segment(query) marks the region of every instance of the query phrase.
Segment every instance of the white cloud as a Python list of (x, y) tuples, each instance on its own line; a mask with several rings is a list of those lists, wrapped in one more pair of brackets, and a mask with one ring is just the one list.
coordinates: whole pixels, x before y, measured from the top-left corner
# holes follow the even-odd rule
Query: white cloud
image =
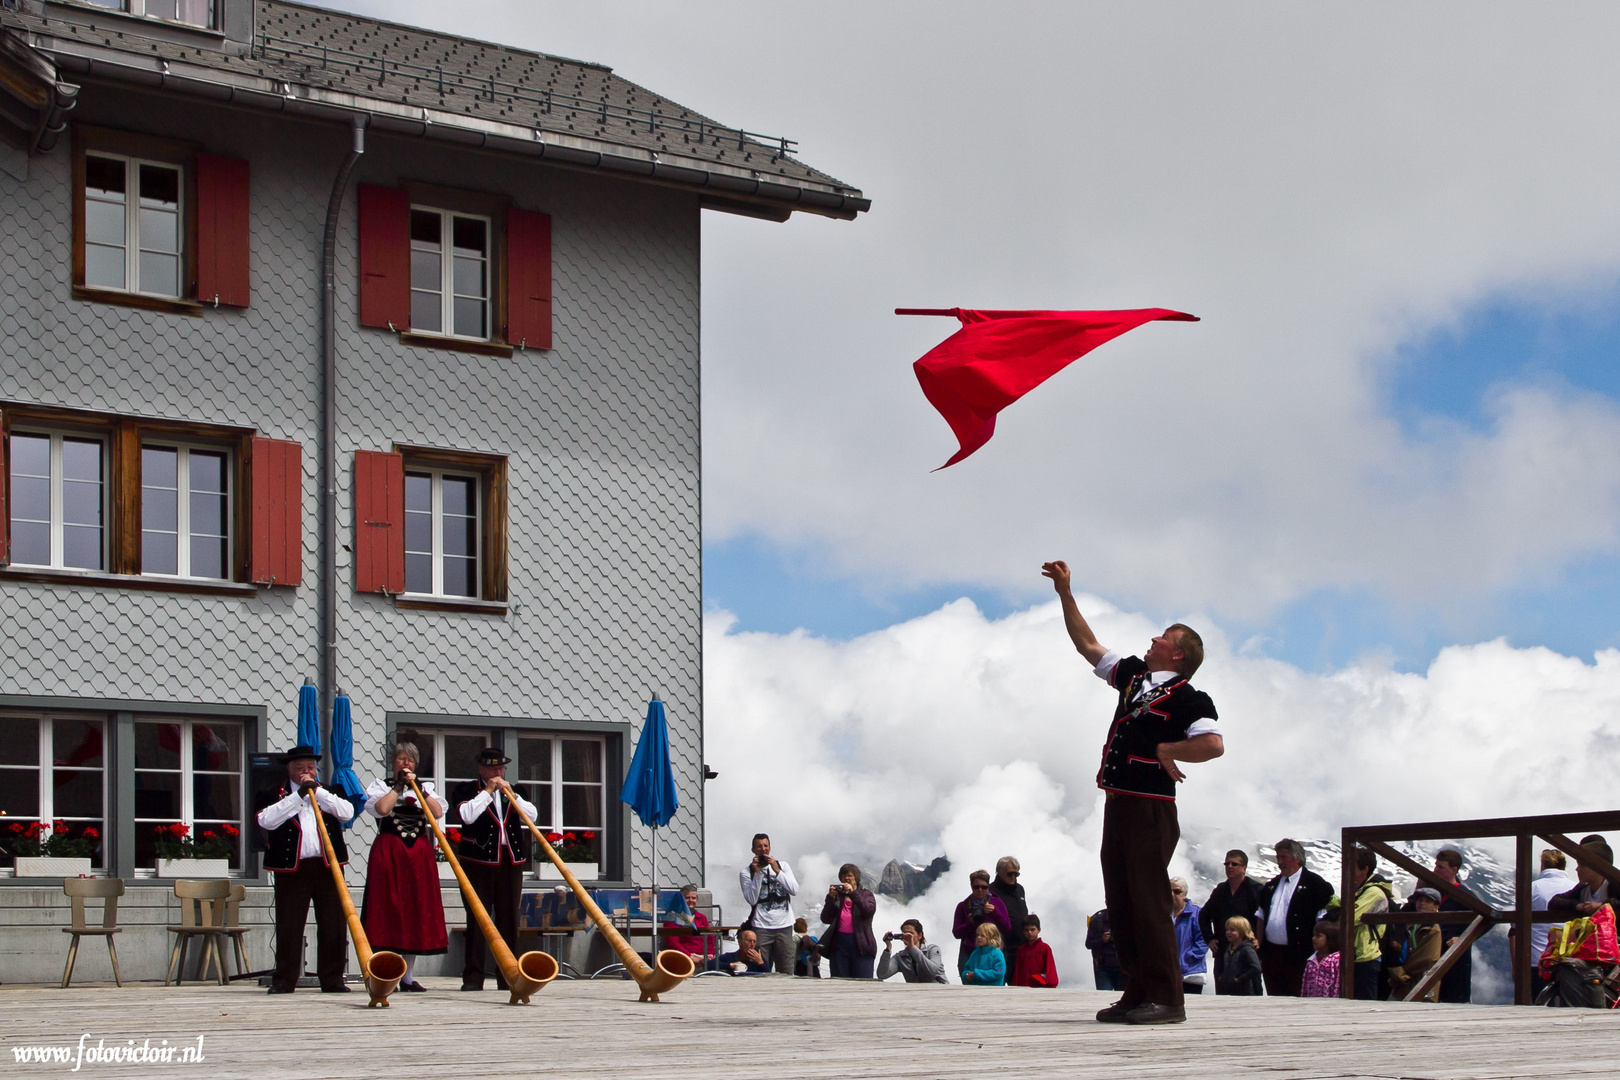
[[(1042, 916), (1062, 974), (1089, 986), (1089, 959), (1083, 950), (1085, 916), (1104, 905), (1097, 862), (1102, 806), (1093, 778), (1113, 700), (1068, 643), (1055, 602), (989, 622), (966, 600), (849, 642), (736, 631), (729, 615), (712, 616), (705, 634), (707, 758), (722, 774), (706, 790), (711, 885), (729, 913), (741, 901), (734, 882), (754, 831), (770, 831), (777, 852), (794, 863), (803, 885), (800, 908), (813, 918), (841, 861), (949, 856), (953, 869), (926, 896), (905, 907), (882, 903), (878, 931), (914, 914), (953, 959), (950, 919), (970, 872), (1011, 853), (1021, 859), (1032, 910)], [(1192, 875), (1194, 841), (1217, 854), (1229, 844), (1269, 843), (1284, 835), (1333, 839), (1345, 825), (1601, 809), (1620, 734), (1620, 652), (1604, 651), (1590, 664), (1540, 648), (1516, 649), (1498, 641), (1446, 648), (1422, 674), (1402, 674), (1366, 662), (1323, 675), (1235, 652), (1216, 627), (1203, 625), (1209, 657), (1196, 682), (1218, 702), (1228, 747), (1223, 759), (1190, 768), (1179, 802), (1184, 835), (1175, 870)], [(1159, 626), (1093, 598), (1080, 599), (1102, 640), (1139, 653)], [(1195, 861), (1212, 874), (1219, 860), (1204, 854)]]

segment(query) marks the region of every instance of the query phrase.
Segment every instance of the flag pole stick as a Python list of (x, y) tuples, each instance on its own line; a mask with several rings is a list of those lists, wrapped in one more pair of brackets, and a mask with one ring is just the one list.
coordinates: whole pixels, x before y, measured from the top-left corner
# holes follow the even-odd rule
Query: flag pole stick
[(898, 315), (943, 316), (956, 317), (958, 309), (910, 308), (895, 308), (894, 313)]

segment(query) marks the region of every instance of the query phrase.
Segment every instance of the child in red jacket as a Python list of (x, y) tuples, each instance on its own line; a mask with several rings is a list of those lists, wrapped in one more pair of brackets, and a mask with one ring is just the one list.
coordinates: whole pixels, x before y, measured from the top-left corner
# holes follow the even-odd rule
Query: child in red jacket
[(1024, 918), (1022, 930), (1024, 941), (1016, 950), (1013, 976), (1008, 985), (1056, 988), (1059, 983), (1052, 950), (1040, 937), (1040, 922), (1038, 916), (1031, 914)]

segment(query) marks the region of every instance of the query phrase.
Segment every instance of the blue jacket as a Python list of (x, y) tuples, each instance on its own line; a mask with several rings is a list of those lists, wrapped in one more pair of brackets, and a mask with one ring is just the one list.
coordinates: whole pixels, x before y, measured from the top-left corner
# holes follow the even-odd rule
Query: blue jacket
[[(969, 985), (996, 986), (1005, 986), (1006, 966), (1004, 954), (999, 948), (982, 946), (975, 948), (967, 958), (962, 968), (963, 982)], [(973, 977), (970, 981), (967, 977), (971, 972)]]
[(1174, 922), (1178, 951), (1183, 976), (1205, 972), (1208, 947), (1200, 932), (1199, 923), (1200, 906), (1189, 901)]

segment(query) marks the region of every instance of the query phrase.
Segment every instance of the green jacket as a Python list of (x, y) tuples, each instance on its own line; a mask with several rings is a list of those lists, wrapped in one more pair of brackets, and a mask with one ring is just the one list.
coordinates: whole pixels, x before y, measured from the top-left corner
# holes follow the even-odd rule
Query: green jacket
[(1382, 939), (1388, 929), (1388, 925), (1371, 926), (1361, 922), (1363, 915), (1387, 913), (1393, 893), (1389, 882), (1374, 874), (1356, 891), (1353, 915), (1355, 925), (1354, 950), (1355, 962), (1359, 964), (1380, 960)]

